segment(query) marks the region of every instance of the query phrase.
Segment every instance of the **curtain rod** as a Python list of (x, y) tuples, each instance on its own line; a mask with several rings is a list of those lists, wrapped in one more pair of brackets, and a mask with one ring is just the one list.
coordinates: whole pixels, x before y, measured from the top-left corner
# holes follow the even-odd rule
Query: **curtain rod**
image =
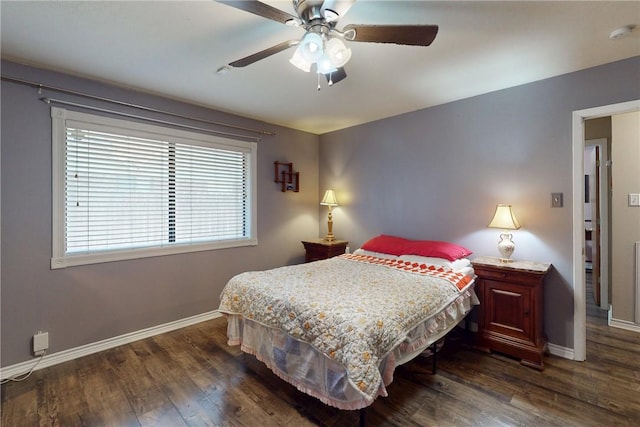
[(100, 112), (128, 117), (166, 125), (174, 126), (186, 129), (194, 130), (215, 135), (229, 137), (231, 138), (248, 140), (257, 142), (260, 141), (260, 137), (235, 134), (198, 127), (157, 119), (121, 112), (113, 110), (76, 103), (68, 101), (45, 97), (40, 98), (40, 100), (48, 104), (54, 103), (64, 105), (82, 108)]
[[(256, 133), (262, 135), (275, 136), (277, 133), (268, 131), (240, 126), (226, 123), (196, 118), (158, 109), (137, 104), (129, 103), (108, 98), (62, 88), (56, 87), (8, 76), (1, 76), (2, 80), (29, 86), (38, 89), (39, 92), (44, 89), (61, 93), (78, 96), (91, 99), (115, 104), (123, 106), (166, 115), (195, 121), (230, 128)], [(248, 139), (253, 137), (244, 137)], [(119, 114), (124, 115), (124, 113)]]

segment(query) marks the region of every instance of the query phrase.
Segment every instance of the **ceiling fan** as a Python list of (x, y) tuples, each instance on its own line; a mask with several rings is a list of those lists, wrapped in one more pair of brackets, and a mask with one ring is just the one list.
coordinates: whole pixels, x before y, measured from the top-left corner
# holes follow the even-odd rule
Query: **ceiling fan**
[(231, 67), (244, 67), (297, 45), (296, 50), (290, 62), (299, 69), (309, 72), (314, 64), (316, 73), (325, 75), (329, 86), (346, 78), (344, 66), (350, 59), (351, 51), (344, 42), (360, 42), (389, 43), (416, 46), (429, 46), (437, 36), (438, 25), (359, 25), (349, 24), (340, 30), (336, 28), (339, 19), (347, 13), (356, 0), (293, 0), (293, 5), (298, 17), (256, 0), (216, 0), (219, 2), (250, 13), (285, 24), (303, 28), (306, 34), (299, 40), (289, 40), (227, 64)]

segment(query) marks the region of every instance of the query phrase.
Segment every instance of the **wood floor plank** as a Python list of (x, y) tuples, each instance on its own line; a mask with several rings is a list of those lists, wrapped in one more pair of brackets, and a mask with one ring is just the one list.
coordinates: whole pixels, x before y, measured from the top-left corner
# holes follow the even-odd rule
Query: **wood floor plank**
[[(536, 418), (509, 404), (511, 393), (496, 393), (492, 388), (464, 380), (453, 372), (443, 369), (446, 360), (441, 363), (440, 373), (434, 377), (431, 388), (437, 393), (434, 398), (427, 401), (420, 411), (422, 417), (426, 416), (425, 412), (432, 415), (434, 423), (440, 420), (451, 425), (473, 425), (477, 414), (482, 412), (485, 422), (492, 425), (503, 423), (511, 425), (517, 425), (530, 424)], [(494, 418), (490, 412), (485, 412), (488, 407), (493, 411), (499, 408), (497, 412), (501, 415), (500, 419)]]
[(110, 351), (105, 352), (105, 357), (108, 361), (109, 365), (113, 372), (114, 378), (122, 388), (128, 399), (132, 409), (136, 415), (148, 414), (160, 409), (161, 414), (165, 412), (160, 408), (164, 408), (170, 403), (169, 401), (153, 379), (145, 370), (140, 358), (137, 357), (133, 346), (122, 346)]
[(184, 427), (188, 426), (172, 403), (168, 402), (161, 406), (155, 407), (155, 408), (143, 413), (138, 416), (141, 427), (156, 427), (161, 426)]
[(37, 384), (43, 388), (38, 400), (40, 420), (39, 425), (54, 425), (58, 426), (95, 424), (95, 414), (90, 413), (88, 404), (83, 393), (82, 384), (77, 374), (77, 369), (82, 360), (77, 363), (65, 363), (49, 372), (45, 370), (36, 372)]
[[(218, 361), (224, 360), (227, 364), (204, 369), (208, 364), (208, 359), (201, 357), (205, 353), (203, 343), (195, 333), (186, 335), (177, 330), (165, 336), (167, 340), (166, 345), (175, 348), (182, 346), (185, 351), (175, 351), (172, 355), (174, 362), (182, 368), (185, 373), (210, 401), (215, 405), (222, 404), (218, 409), (224, 413), (234, 413), (235, 423), (242, 425), (258, 425), (264, 422), (284, 425), (286, 420), (277, 418), (279, 412), (270, 409), (272, 405), (265, 401), (258, 398), (253, 398), (256, 394), (248, 395), (242, 390), (254, 390), (262, 385), (247, 377), (242, 378), (234, 374), (239, 370), (236, 362), (230, 357), (220, 353)], [(271, 396), (267, 389), (263, 395)], [(242, 384), (237, 382), (242, 379)]]
[(141, 342), (140, 346), (145, 348), (146, 359), (144, 365), (145, 370), (160, 386), (167, 397), (176, 408), (187, 425), (233, 425), (226, 422), (225, 414), (212, 402), (207, 399), (199, 388), (188, 378), (169, 352), (165, 351), (161, 344), (167, 339), (160, 335)]
[(118, 378), (110, 363), (113, 354), (119, 352), (120, 348), (106, 350), (104, 357), (96, 358), (83, 358), (77, 361), (77, 377), (87, 403), (86, 412), (80, 413), (83, 419), (91, 420), (91, 424), (108, 426), (137, 427), (139, 423), (130, 399)]
[[(593, 381), (579, 376), (564, 377), (562, 371), (547, 369), (542, 372), (533, 370), (523, 371), (521, 366), (515, 361), (506, 362), (490, 356), (484, 362), (482, 369), (485, 374), (493, 376), (497, 382), (505, 387), (509, 384), (515, 384), (519, 386), (515, 391), (510, 404), (536, 414), (535, 408), (544, 408), (538, 414), (542, 421), (552, 425), (559, 422), (574, 422), (577, 426), (590, 422), (592, 417), (623, 421), (625, 417), (619, 417), (615, 414), (598, 407), (598, 400), (599, 390), (593, 387)], [(478, 383), (477, 374), (473, 374), (469, 377), (474, 383)], [(583, 418), (585, 413), (590, 414), (587, 419)]]
[(13, 419), (19, 419), (24, 420), (25, 424), (35, 426), (40, 424), (39, 419), (37, 397), (37, 389), (22, 385), (17, 385), (11, 388), (7, 387), (6, 395), (3, 387), (2, 406), (2, 418)]

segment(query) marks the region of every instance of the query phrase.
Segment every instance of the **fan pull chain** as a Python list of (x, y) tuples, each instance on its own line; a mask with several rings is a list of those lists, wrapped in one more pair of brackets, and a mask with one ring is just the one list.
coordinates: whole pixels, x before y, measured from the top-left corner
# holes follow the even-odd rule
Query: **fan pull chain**
[(333, 85), (332, 76), (333, 72), (329, 72), (329, 77), (328, 86), (332, 86)]
[(321, 90), (320, 79), (320, 73), (317, 73), (317, 91), (320, 91)]

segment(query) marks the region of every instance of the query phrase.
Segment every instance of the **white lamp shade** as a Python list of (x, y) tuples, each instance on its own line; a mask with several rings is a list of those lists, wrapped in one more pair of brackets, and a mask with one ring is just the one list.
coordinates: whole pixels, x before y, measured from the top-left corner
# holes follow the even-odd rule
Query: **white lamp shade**
[(514, 215), (511, 205), (499, 204), (496, 208), (494, 216), (490, 223), (488, 225), (489, 228), (497, 228), (505, 230), (512, 230), (519, 229), (520, 225)]
[(302, 46), (298, 46), (289, 62), (299, 69), (306, 72), (310, 72), (311, 66), (311, 62), (306, 61), (303, 57), (300, 51)]
[(322, 37), (318, 34), (311, 32), (307, 32), (303, 38), (298, 50), (299, 50), (301, 55), (304, 59), (306, 61), (310, 63), (314, 63), (318, 61), (323, 54), (323, 42)]
[(511, 230), (519, 229), (520, 226), (513, 212), (511, 205), (499, 204), (496, 208), (495, 214), (488, 227), (493, 228), (497, 228), (505, 230), (504, 232), (500, 234), (500, 240), (498, 245), (498, 249), (502, 256), (501, 261), (508, 262), (515, 249), (515, 245), (512, 239), (512, 234), (506, 231)]
[(351, 51), (345, 44), (341, 39), (334, 37), (329, 40), (326, 44), (326, 53), (329, 57), (330, 61), (334, 68), (338, 68), (344, 66), (349, 60), (351, 56)]
[(338, 206), (338, 203), (335, 194), (334, 190), (330, 189), (328, 191), (327, 189), (322, 200), (319, 205), (332, 206)]

